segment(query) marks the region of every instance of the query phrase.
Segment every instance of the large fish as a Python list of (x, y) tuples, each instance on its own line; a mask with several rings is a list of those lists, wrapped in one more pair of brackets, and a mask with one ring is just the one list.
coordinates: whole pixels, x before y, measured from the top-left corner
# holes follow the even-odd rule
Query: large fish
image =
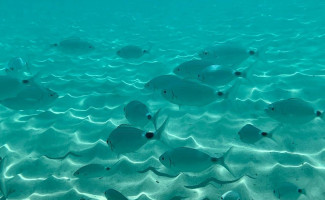
[(322, 117), (322, 112), (320, 111), (315, 111), (311, 104), (301, 99), (297, 98), (290, 98), (288, 99), (282, 100), (269, 104), (265, 111), (269, 116), (278, 121), (283, 123), (296, 124), (301, 124), (306, 123), (316, 118), (317, 117)]
[(209, 104), (219, 99), (221, 100), (227, 98), (237, 86), (235, 83), (231, 88), (224, 92), (220, 91), (217, 91), (213, 88), (209, 86), (195, 82), (189, 81), (184, 80), (184, 81), (166, 88), (162, 89), (161, 93), (164, 98), (170, 102), (180, 106), (184, 105), (189, 106), (204, 106)]
[(225, 162), (225, 158), (229, 156), (228, 155), (230, 152), (232, 148), (229, 149), (223, 156), (219, 158), (215, 157), (211, 157), (211, 156), (199, 150), (187, 147), (178, 147), (165, 152), (159, 157), (159, 161), (166, 167), (177, 172), (201, 172), (209, 168), (214, 165), (218, 164), (223, 166), (224, 167), (231, 173), (232, 173), (229, 168), (227, 164)]
[(116, 53), (119, 57), (126, 59), (134, 59), (142, 57), (145, 54), (149, 53), (149, 50), (143, 49), (141, 47), (133, 45), (127, 45), (118, 50)]
[(161, 137), (161, 135), (165, 128), (168, 122), (168, 117), (156, 132), (149, 132), (127, 125), (124, 124), (119, 126), (112, 131), (109, 136), (107, 140), (107, 144), (110, 146), (111, 150), (119, 154), (131, 153), (136, 151), (149, 141), (154, 139), (159, 140)]
[(78, 37), (70, 37), (63, 40), (59, 43), (52, 44), (54, 45), (52, 46), (56, 47), (63, 52), (67, 53), (76, 54), (81, 54), (88, 53), (94, 50), (96, 48), (91, 43)]
[(15, 110), (19, 110), (42, 109), (47, 107), (53, 103), (58, 97), (58, 94), (55, 92), (36, 83), (26, 87), (18, 93), (15, 97), (6, 99), (0, 101), (0, 105), (1, 104), (11, 109)]
[(202, 59), (211, 61), (219, 65), (227, 66), (229, 67), (233, 67), (237, 66), (247, 59), (248, 57), (257, 55), (257, 51), (250, 49), (245, 48), (242, 46), (237, 44), (231, 43), (226, 43), (224, 44), (220, 44), (204, 48), (204, 49), (199, 52), (199, 57), (203, 58)]

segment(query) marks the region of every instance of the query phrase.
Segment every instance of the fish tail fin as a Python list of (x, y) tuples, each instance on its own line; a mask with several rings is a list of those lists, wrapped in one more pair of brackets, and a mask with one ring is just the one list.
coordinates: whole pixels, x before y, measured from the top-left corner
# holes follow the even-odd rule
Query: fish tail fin
[(156, 131), (157, 129), (157, 121), (159, 114), (161, 110), (162, 109), (158, 109), (158, 110), (154, 115), (152, 119), (153, 124), (155, 128)]
[(158, 139), (158, 141), (161, 137), (162, 131), (163, 133), (168, 123), (169, 119), (169, 117), (167, 117), (167, 118), (164, 122), (159, 128), (156, 132), (155, 135), (156, 135), (156, 139)]
[(226, 153), (224, 153), (224, 155), (216, 160), (219, 160), (216, 162), (220, 165), (221, 165), (226, 169), (227, 169), (228, 172), (235, 177), (236, 177), (230, 168), (226, 163), (225, 160), (229, 155), (231, 151), (233, 148), (234, 147), (232, 147), (228, 149)]

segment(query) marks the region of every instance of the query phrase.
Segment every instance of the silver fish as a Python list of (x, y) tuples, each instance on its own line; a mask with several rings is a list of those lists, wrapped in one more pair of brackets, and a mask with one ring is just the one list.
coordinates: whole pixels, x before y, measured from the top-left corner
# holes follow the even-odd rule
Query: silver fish
[(168, 117), (165, 121), (156, 132), (149, 132), (127, 125), (124, 124), (119, 126), (112, 131), (109, 136), (107, 140), (107, 144), (110, 146), (111, 150), (119, 154), (129, 153), (134, 152), (144, 145), (145, 144), (150, 140), (154, 139), (159, 140), (168, 122)]
[(320, 111), (315, 111), (311, 104), (301, 99), (297, 98), (290, 98), (288, 99), (282, 100), (269, 104), (265, 111), (270, 117), (278, 121), (283, 123), (296, 124), (301, 124), (306, 123), (316, 118), (317, 117), (322, 117), (322, 112)]
[(142, 57), (145, 54), (149, 53), (149, 50), (142, 49), (141, 47), (133, 45), (127, 45), (129, 46), (125, 46), (118, 50), (116, 53), (119, 57), (126, 59), (134, 59)]
[(58, 44), (53, 44), (54, 47), (57, 47), (62, 51), (66, 53), (76, 54), (80, 54), (88, 53), (94, 50), (96, 48), (90, 42), (80, 39), (82, 38), (76, 37), (70, 37), (63, 40)]
[(205, 60), (209, 60), (212, 61), (217, 64), (225, 66), (232, 67), (237, 66), (247, 59), (248, 57), (257, 55), (257, 51), (250, 49), (248, 50), (240, 45), (232, 43), (226, 43), (224, 44), (219, 44), (217, 45), (204, 48), (203, 50), (199, 52), (199, 57), (200, 57)]
[(191, 148), (187, 147), (178, 147), (165, 152), (159, 157), (159, 161), (166, 167), (175, 171), (180, 172), (199, 172), (203, 171), (216, 164), (222, 165), (224, 167), (231, 173), (231, 172), (228, 166), (225, 162), (225, 158), (228, 157), (229, 154), (232, 148), (231, 148), (221, 157), (220, 158), (212, 157), (207, 154), (196, 149)]

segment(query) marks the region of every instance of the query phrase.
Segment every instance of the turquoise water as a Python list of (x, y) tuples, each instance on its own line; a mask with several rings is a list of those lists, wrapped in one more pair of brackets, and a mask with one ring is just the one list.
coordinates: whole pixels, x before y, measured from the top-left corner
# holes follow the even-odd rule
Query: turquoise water
[[(7, 199), (56, 200), (106, 199), (104, 192), (111, 188), (117, 190), (129, 199), (155, 199), (160, 200), (181, 199), (197, 200), (210, 199), (220, 199), (221, 195), (230, 190), (236, 190), (244, 200), (279, 199), (273, 192), (287, 182), (305, 190), (306, 194), (298, 195), (286, 188), (280, 199), (307, 199), (320, 200), (325, 199), (324, 147), (325, 120), (317, 117), (305, 123), (292, 124), (280, 122), (269, 116), (264, 110), (270, 103), (289, 98), (299, 98), (309, 103), (316, 110), (325, 111), (325, 95), (324, 91), (325, 63), (324, 51), (325, 45), (324, 11), (325, 5), (324, 1), (236, 1), (151, 1), (147, 0), (121, 1), (16, 1), (0, 0), (0, 59), (1, 75), (6, 76), (5, 70), (13, 57), (21, 57), (28, 62), (29, 73), (36, 83), (57, 93), (59, 97), (46, 106), (37, 100), (33, 108), (25, 110), (23, 105), (10, 100), (11, 105), (20, 109), (12, 109), (0, 102), (0, 156), (7, 160), (0, 174), (1, 187), (6, 186)], [(143, 87), (146, 83), (159, 75), (172, 74), (175, 67), (186, 61), (199, 58), (198, 53), (207, 46), (228, 42), (259, 50), (259, 57), (250, 57), (232, 68), (237, 69), (251, 67), (250, 77), (236, 80), (229, 85), (236, 84), (238, 88), (225, 101), (216, 101), (204, 106), (176, 105), (162, 97), (159, 91), (154, 92)], [(123, 112), (125, 105), (133, 100), (138, 100), (147, 105), (153, 113), (161, 109), (158, 119), (158, 128), (168, 116), (169, 120), (160, 140), (150, 141), (134, 152), (122, 154), (115, 153), (106, 142), (111, 132), (121, 124), (129, 124)], [(217, 158), (233, 146), (225, 161), (235, 175), (230, 175), (224, 167), (215, 165), (199, 172), (176, 172), (164, 166), (158, 159), (163, 153), (174, 148), (184, 146), (194, 148)], [(249, 123), (266, 132), (278, 127), (273, 134), (273, 140), (264, 138), (253, 144), (244, 143), (237, 134), (242, 127)], [(109, 172), (94, 178), (80, 178), (73, 175), (79, 168), (89, 164), (99, 164), (112, 168)], [(94, 48), (83, 53), (82, 48), (66, 51), (54, 46), (67, 38), (78, 38), (89, 42)], [(137, 59), (125, 59), (118, 56), (116, 52), (126, 45), (136, 45), (150, 52)], [(224, 181), (234, 180), (244, 175), (248, 175), (233, 183), (219, 184), (212, 181), (204, 186), (194, 189), (183, 187), (197, 185), (212, 177)], [(137, 127), (142, 130), (155, 131), (151, 122), (144, 127)], [(146, 171), (147, 167), (153, 167), (162, 174), (150, 170)]]

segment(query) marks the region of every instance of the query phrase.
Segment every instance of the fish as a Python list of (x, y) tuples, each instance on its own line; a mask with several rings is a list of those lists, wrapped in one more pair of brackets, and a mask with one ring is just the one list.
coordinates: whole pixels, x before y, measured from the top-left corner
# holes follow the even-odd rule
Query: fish
[(114, 189), (109, 189), (104, 192), (106, 193), (104, 193), (107, 200), (128, 200), (128, 198), (127, 198), (122, 194), (118, 191)]
[(179, 147), (167, 151), (160, 156), (159, 160), (165, 167), (178, 172), (201, 172), (207, 169), (216, 164), (222, 165), (225, 168), (233, 175), (229, 167), (228, 166), (225, 162), (225, 158), (227, 158), (232, 148), (229, 149), (223, 156), (219, 158), (213, 157), (199, 150), (187, 147)]
[(136, 126), (143, 127), (148, 124), (149, 121), (151, 121), (156, 129), (157, 125), (157, 119), (160, 112), (160, 108), (153, 116), (151, 113), (148, 107), (140, 101), (135, 100), (130, 102), (124, 107), (124, 113), (126, 118), (129, 122), (131, 124)]
[(0, 156), (0, 190), (3, 196), (1, 199), (4, 200), (8, 197), (8, 191), (6, 186), (5, 175), (4, 176), (6, 164), (7, 158), (5, 157), (1, 158)]
[(221, 200), (241, 200), (241, 197), (239, 193), (235, 191), (231, 190), (226, 192), (221, 196)]
[(108, 167), (101, 164), (88, 164), (80, 168), (73, 173), (73, 177), (74, 176), (78, 178), (100, 178), (111, 174), (111, 167)]
[(178, 66), (173, 69), (173, 73), (181, 77), (189, 79), (197, 79), (198, 74), (203, 70), (208, 67), (215, 64), (216, 63), (206, 60), (199, 60), (195, 59), (197, 60), (192, 60), (182, 63)]
[(321, 111), (315, 111), (315, 110), (311, 104), (301, 99), (297, 98), (288, 98), (290, 99), (280, 100), (273, 103), (269, 104), (265, 110), (266, 114), (272, 118), (282, 123), (295, 124), (302, 124), (307, 123), (318, 117), (322, 118), (323, 116)]
[(122, 154), (134, 152), (138, 150), (140, 148), (150, 140), (159, 140), (161, 137), (162, 132), (164, 131), (169, 119), (168, 117), (156, 132), (150, 132), (146, 131), (133, 127), (134, 126), (124, 124), (120, 125), (111, 132), (106, 142), (109, 145), (110, 149), (118, 154)]
[(223, 86), (229, 83), (239, 77), (243, 78), (247, 78), (247, 74), (249, 70), (253, 67), (249, 66), (246, 70), (242, 72), (234, 70), (228, 67), (226, 67), (219, 65), (212, 65), (208, 67), (207, 67), (201, 71), (197, 74), (197, 79), (203, 83), (206, 84), (213, 86)]
[(27, 87), (26, 87), (17, 94), (16, 97), (0, 100), (0, 104), (1, 104), (11, 109), (15, 110), (19, 110), (42, 109), (47, 107), (53, 103), (59, 96), (57, 93), (47, 88), (46, 88), (39, 84), (32, 84)]
[(298, 199), (301, 195), (306, 195), (306, 193), (305, 189), (301, 188), (300, 188), (294, 184), (290, 182), (282, 182), (278, 184), (277, 184), (274, 190), (273, 191), (274, 195), (279, 199), (288, 200), (294, 200)]
[(67, 53), (76, 54), (80, 54), (89, 53), (95, 49), (94, 45), (89, 42), (78, 37), (71, 37), (67, 38), (58, 43), (53, 44), (53, 45), (51, 46), (56, 47), (63, 52)]
[(30, 75), (29, 63), (22, 58), (20, 57), (15, 57), (11, 59), (10, 59), (8, 63), (6, 68), (5, 69), (6, 75), (10, 76), (14, 78), (20, 79), (24, 79), (26, 78), (29, 73)]
[(134, 59), (142, 57), (144, 54), (148, 54), (149, 52), (149, 50), (142, 49), (141, 47), (133, 45), (127, 45), (118, 50), (116, 53), (119, 57), (126, 59)]
[(226, 43), (222, 44), (219, 44), (212, 46), (207, 47), (200, 51), (198, 54), (201, 59), (206, 60), (212, 61), (217, 64), (220, 65), (230, 67), (235, 67), (242, 63), (244, 61), (249, 57), (252, 56), (256, 56), (258, 55), (257, 51), (252, 49), (248, 49), (239, 44), (231, 43)]
[(16, 78), (6, 75), (4, 76), (0, 76), (0, 101), (3, 100), (10, 98), (14, 98), (15, 97), (24, 89), (30, 84), (30, 81), (28, 80), (20, 80)]
[(241, 128), (238, 133), (239, 136), (241, 141), (249, 144), (253, 144), (265, 137), (273, 140), (272, 138), (273, 134), (277, 128), (274, 129), (268, 133), (263, 131), (251, 124), (247, 124)]
[(218, 100), (222, 100), (226, 99), (229, 95), (231, 93), (237, 88), (238, 84), (234, 84), (231, 88), (224, 92), (220, 91), (216, 91), (215, 89), (211, 87), (197, 82), (189, 81), (185, 80), (181, 82), (170, 87), (165, 88), (161, 90), (161, 94), (164, 98), (170, 102), (179, 106), (184, 106), (182, 105), (191, 106), (196, 106), (198, 107), (207, 105), (213, 102)]
[(173, 75), (162, 75), (154, 78), (147, 82), (144, 86), (144, 88), (151, 90), (161, 90), (168, 87), (176, 84), (182, 82), (182, 79), (177, 76)]

